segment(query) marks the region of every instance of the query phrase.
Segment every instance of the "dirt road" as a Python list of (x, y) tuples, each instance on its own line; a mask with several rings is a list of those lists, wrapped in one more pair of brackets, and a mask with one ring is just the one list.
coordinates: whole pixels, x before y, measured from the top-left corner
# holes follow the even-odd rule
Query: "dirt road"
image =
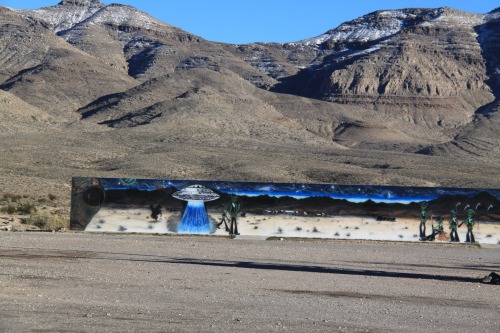
[(270, 241), (228, 238), (67, 233), (24, 233), (2, 232), (0, 238), (0, 332), (292, 332), (500, 332), (500, 286), (481, 284), (480, 279), (493, 271), (500, 272), (500, 247), (483, 248), (455, 245), (319, 241)]

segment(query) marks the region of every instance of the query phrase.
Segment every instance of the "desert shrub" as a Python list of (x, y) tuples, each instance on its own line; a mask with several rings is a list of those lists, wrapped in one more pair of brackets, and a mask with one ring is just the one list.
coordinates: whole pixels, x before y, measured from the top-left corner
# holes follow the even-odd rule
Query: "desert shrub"
[(359, 230), (359, 227), (357, 226), (353, 229), (358, 230)]
[(3, 196), (4, 199), (9, 202), (13, 202), (14, 203), (19, 201), (22, 197), (21, 195), (17, 195), (10, 193), (5, 193)]
[(348, 233), (347, 232), (346, 237), (350, 237), (351, 235), (352, 234)]
[(280, 227), (279, 226), (277, 233), (279, 234), (283, 233), (283, 229)]
[(17, 211), (22, 214), (26, 214), (26, 215), (34, 213), (38, 210), (36, 208), (33, 204), (25, 203), (23, 204), (22, 204), (17, 207)]
[(333, 235), (336, 236), (337, 236), (337, 237), (341, 235), (339, 234), (341, 233), (337, 232)]
[(57, 196), (53, 194), (49, 194), (48, 196), (49, 200), (53, 201), (57, 199)]
[(254, 226), (254, 229), (258, 229), (258, 226)]
[(47, 202), (47, 199), (45, 198), (40, 198), (37, 200), (39, 204), (43, 204)]
[(319, 230), (315, 227), (313, 227), (312, 232), (319, 232)]
[(294, 229), (297, 231), (302, 231), (302, 228), (299, 226), (298, 226)]
[(397, 236), (402, 239), (403, 238), (405, 237), (401, 234)]
[(43, 211), (35, 214), (31, 214), (29, 218), (25, 220), (27, 224), (34, 225), (38, 227), (43, 230), (58, 230), (62, 228), (69, 228), (69, 220), (57, 214), (45, 211)]
[(16, 212), (17, 208), (11, 205), (8, 205), (1, 208), (2, 213), (3, 212), (9, 214), (14, 214)]
[(493, 237), (492, 234), (488, 234), (487, 233), (486, 238), (490, 238)]

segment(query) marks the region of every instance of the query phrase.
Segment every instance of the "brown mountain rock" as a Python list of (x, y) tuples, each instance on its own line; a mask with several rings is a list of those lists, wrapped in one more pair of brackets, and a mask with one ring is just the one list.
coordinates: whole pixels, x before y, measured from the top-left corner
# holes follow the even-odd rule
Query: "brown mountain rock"
[(499, 61), (499, 10), (482, 15), (466, 13), (449, 8), (378, 11), (348, 22), (311, 39), (288, 43), (258, 43), (235, 45), (212, 42), (158, 20), (134, 7), (117, 4), (106, 5), (97, 0), (65, 0), (54, 6), (33, 10), (16, 10), (0, 7), (0, 149), (2, 156), (0, 179), (6, 190), (28, 192), (42, 187), (63, 192), (72, 175), (154, 177), (247, 180), (392, 184), (397, 185), (500, 186)]

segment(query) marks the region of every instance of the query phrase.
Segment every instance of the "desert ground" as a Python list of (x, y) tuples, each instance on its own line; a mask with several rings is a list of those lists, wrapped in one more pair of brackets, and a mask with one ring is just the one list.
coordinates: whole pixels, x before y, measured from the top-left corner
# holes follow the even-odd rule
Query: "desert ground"
[[(269, 237), (323, 238), (371, 240), (406, 241), (419, 241), (419, 221), (415, 218), (398, 218), (396, 222), (384, 221), (377, 221), (372, 217), (344, 216), (329, 217), (313, 216), (309, 217), (288, 215), (259, 215), (246, 213), (245, 217), (238, 218), (238, 230), (241, 235)], [(173, 214), (177, 214), (180, 219), (180, 213), (164, 212), (157, 222), (150, 217), (151, 212), (149, 208), (139, 209), (102, 208), (94, 217), (87, 227), (85, 231), (104, 232), (149, 233), (176, 233), (168, 229), (167, 222)], [(474, 230), (475, 241), (482, 244), (500, 244), (500, 223), (487, 223), (479, 221)], [(449, 242), (449, 232), (448, 221), (444, 221), (444, 235), (437, 237), (436, 242)], [(464, 224), (459, 230), (459, 236), (462, 242), (466, 239), (466, 228)], [(215, 229), (214, 235), (223, 236), (227, 235), (223, 224), (220, 229)], [(220, 221), (220, 214), (209, 212), (210, 218), (214, 221)], [(431, 233), (433, 223), (429, 220), (426, 224), (427, 235)], [(438, 226), (436, 221), (433, 226)]]
[(325, 240), (294, 241), (258, 240), (247, 237), (240, 238), (163, 235), (110, 234), (81, 232), (49, 233), (19, 232), (1, 232), (0, 237), (0, 319), (0, 331), (6, 332), (327, 332), (496, 332), (500, 331), (498, 285), (481, 284), (481, 278), (493, 271), (500, 271), (499, 245), (478, 246), (440, 243), (413, 243)]

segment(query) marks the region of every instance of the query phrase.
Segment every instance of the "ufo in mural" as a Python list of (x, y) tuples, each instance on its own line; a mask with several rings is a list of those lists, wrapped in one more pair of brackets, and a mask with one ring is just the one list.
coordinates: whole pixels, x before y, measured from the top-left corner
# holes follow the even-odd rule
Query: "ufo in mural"
[(172, 196), (177, 199), (187, 201), (201, 201), (206, 202), (215, 200), (219, 198), (219, 195), (215, 193), (211, 190), (201, 185), (191, 185), (179, 191), (175, 192)]
[(180, 200), (187, 201), (187, 205), (177, 229), (177, 233), (202, 234), (207, 234), (212, 233), (214, 229), (209, 220), (204, 203), (210, 201), (217, 200), (220, 196), (211, 190), (201, 185), (192, 185), (172, 194), (173, 197)]

